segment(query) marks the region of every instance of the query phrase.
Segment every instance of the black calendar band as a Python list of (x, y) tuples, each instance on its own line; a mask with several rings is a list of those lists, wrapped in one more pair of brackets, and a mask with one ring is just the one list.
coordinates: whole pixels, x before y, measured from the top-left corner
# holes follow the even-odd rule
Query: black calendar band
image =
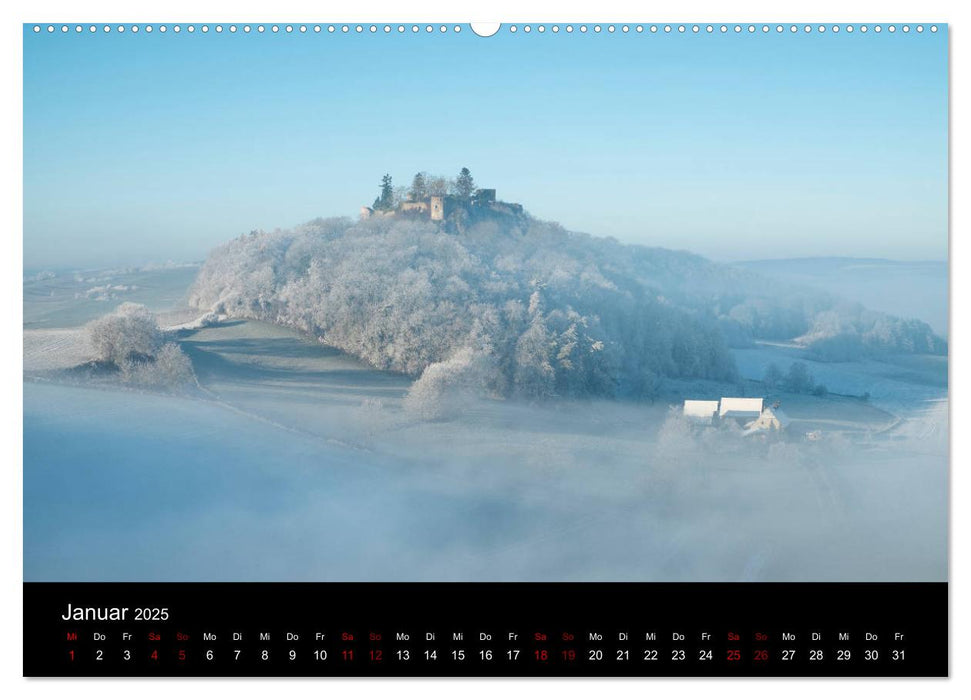
[(29, 676), (654, 676), (946, 676), (948, 672), (947, 583), (133, 583), (24, 583), (24, 675)]

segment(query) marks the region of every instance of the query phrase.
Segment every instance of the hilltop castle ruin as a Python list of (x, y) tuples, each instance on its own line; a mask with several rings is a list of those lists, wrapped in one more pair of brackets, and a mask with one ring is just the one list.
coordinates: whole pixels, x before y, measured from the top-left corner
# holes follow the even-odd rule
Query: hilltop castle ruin
[(500, 201), (496, 200), (496, 189), (478, 189), (472, 198), (468, 199), (455, 195), (430, 195), (417, 201), (403, 201), (394, 208), (389, 210), (376, 209), (368, 206), (362, 206), (360, 212), (361, 219), (368, 219), (374, 216), (386, 216), (398, 214), (416, 215), (432, 221), (445, 221), (454, 213), (461, 210), (471, 213), (481, 213), (489, 211), (499, 214), (518, 215), (524, 212), (521, 204)]
[(360, 219), (365, 220), (375, 217), (401, 216), (439, 222), (461, 230), (467, 223), (488, 218), (518, 217), (523, 215), (524, 210), (521, 204), (496, 200), (496, 189), (486, 188), (473, 189), (471, 174), (464, 168), (457, 185), (453, 180), (451, 190), (459, 192), (454, 194), (436, 193), (423, 193), (424, 181), (420, 172), (407, 197), (396, 198), (391, 186), (391, 177), (386, 175), (382, 184), (382, 191), (373, 206), (361, 206)]

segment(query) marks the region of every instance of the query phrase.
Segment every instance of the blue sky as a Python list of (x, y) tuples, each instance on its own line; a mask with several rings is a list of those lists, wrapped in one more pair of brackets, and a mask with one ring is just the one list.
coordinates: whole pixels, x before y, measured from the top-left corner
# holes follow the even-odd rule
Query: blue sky
[(834, 255), (943, 260), (947, 254), (947, 29), (935, 33), (771, 34), (556, 34), (440, 35), (158, 33), (36, 34), (24, 28), (24, 267), (99, 266), (202, 258), (218, 243), (251, 229), (287, 227), (318, 216), (349, 215), (373, 200), (384, 172), (406, 185), (417, 170), (451, 175), (468, 165), (480, 186), (497, 187), (499, 198), (523, 203), (532, 214), (576, 230), (644, 244), (691, 250), (719, 260)]

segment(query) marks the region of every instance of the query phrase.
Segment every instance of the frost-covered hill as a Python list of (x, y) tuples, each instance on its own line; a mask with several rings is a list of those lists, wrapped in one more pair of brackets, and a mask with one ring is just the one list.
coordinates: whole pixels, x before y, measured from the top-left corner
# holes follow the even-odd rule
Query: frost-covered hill
[(921, 321), (905, 322), (817, 292), (790, 288), (749, 271), (717, 264), (687, 252), (618, 244), (615, 240), (568, 232), (555, 224), (524, 217), (514, 225), (485, 220), (459, 235), (445, 233), (435, 223), (392, 217), (375, 220), (318, 219), (293, 230), (244, 235), (214, 250), (202, 268), (189, 296), (193, 305), (238, 317), (266, 320), (300, 329), (381, 369), (417, 376), (436, 364), (435, 378), (482, 384), (495, 394), (537, 396), (652, 396), (663, 376), (732, 380), (737, 374), (727, 345), (744, 345), (756, 338), (779, 339), (803, 338), (808, 345), (837, 349), (839, 353), (942, 352), (945, 345)]

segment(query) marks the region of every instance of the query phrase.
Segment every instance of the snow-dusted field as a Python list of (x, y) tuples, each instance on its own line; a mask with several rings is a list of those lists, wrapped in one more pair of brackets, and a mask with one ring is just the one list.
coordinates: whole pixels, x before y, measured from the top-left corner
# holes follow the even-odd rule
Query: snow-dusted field
[(871, 403), (895, 412), (906, 413), (923, 402), (945, 396), (947, 392), (948, 358), (941, 356), (919, 355), (897, 356), (880, 361), (868, 360), (857, 362), (821, 362), (810, 359), (800, 348), (774, 344), (762, 344), (752, 348), (734, 350), (737, 366), (743, 377), (755, 380), (763, 378), (767, 365), (773, 363), (785, 372), (792, 362), (804, 362), (817, 383), (823, 383), (830, 392), (855, 396), (869, 394)]
[[(811, 370), (834, 391), (870, 390), (870, 403), (847, 397), (781, 396), (797, 434), (822, 429), (822, 441), (755, 442), (722, 433), (694, 434), (668, 416), (668, 402), (561, 401), (540, 405), (468, 398), (447, 422), (422, 422), (403, 408), (408, 378), (377, 371), (291, 331), (263, 323), (231, 321), (215, 327), (179, 331), (179, 342), (192, 360), (202, 390), (187, 397), (27, 380), (24, 386), (24, 563), (26, 580), (941, 580), (946, 579), (947, 487), (947, 406), (940, 368), (917, 357), (905, 364), (812, 365)], [(84, 338), (76, 328), (24, 332), (26, 378), (84, 360)], [(760, 363), (790, 357), (783, 348), (759, 348), (738, 353), (744, 375), (761, 377)], [(735, 387), (696, 383), (693, 390), (734, 392)]]
[[(181, 310), (187, 289), (198, 271), (198, 265), (89, 271), (48, 271), (26, 275), (23, 284), (25, 329), (76, 327), (107, 313), (125, 301), (144, 304), (156, 312), (174, 312), (179, 319), (186, 320)], [(170, 323), (179, 322), (166, 319)]]
[(28, 375), (39, 372), (70, 368), (86, 361), (92, 357), (92, 349), (83, 329), (77, 328), (58, 329), (23, 330), (23, 371)]

